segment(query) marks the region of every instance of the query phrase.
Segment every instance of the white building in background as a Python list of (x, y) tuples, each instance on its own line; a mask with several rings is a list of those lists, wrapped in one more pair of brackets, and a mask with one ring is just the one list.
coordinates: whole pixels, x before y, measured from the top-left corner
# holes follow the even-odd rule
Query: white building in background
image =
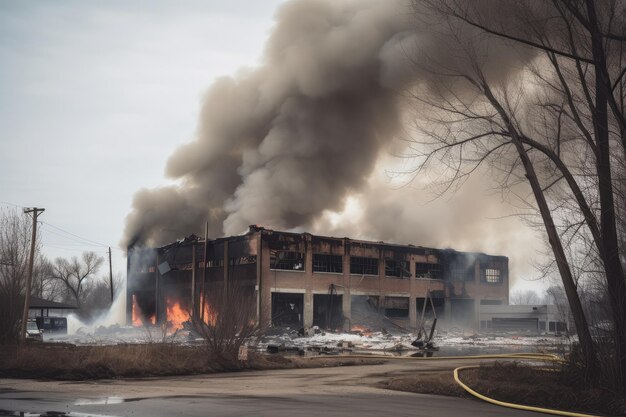
[(479, 315), (481, 333), (487, 333), (491, 332), (496, 333), (512, 332), (517, 333), (533, 333), (537, 334), (546, 333), (554, 334), (567, 332), (568, 328), (568, 320), (559, 310), (556, 305), (481, 305)]

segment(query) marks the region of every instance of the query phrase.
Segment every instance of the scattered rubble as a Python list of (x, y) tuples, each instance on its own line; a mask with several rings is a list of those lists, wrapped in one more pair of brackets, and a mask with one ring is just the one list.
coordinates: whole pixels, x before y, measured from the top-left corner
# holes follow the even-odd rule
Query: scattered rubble
[[(554, 352), (567, 350), (573, 339), (552, 335), (542, 335), (524, 336), (509, 334), (477, 334), (459, 329), (441, 330), (432, 340), (416, 339), (417, 334), (405, 333), (395, 333), (383, 328), (375, 330), (363, 326), (344, 332), (326, 331), (315, 326), (307, 329), (272, 328), (256, 343), (256, 349), (263, 352), (305, 356), (326, 355), (371, 354), (396, 355), (452, 355), (533, 351), (540, 349)], [(78, 328), (73, 335), (44, 335), (44, 342), (69, 343), (77, 345), (108, 345), (158, 343), (165, 342), (185, 345), (202, 344), (203, 340), (186, 327), (168, 335), (167, 329), (156, 326), (132, 327), (114, 324), (110, 326), (99, 326), (94, 329), (85, 327)]]

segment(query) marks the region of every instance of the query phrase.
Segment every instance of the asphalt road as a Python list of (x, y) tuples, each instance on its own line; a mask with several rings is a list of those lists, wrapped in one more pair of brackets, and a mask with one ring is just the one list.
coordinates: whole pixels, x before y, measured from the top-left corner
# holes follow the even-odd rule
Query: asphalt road
[(37, 416), (50, 411), (63, 412), (70, 416), (256, 416), (288, 417), (301, 416), (377, 416), (529, 416), (538, 414), (497, 407), (480, 401), (449, 397), (398, 392), (377, 388), (376, 384), (390, 377), (412, 374), (416, 372), (449, 369), (466, 364), (468, 361), (392, 361), (381, 365), (263, 371), (251, 371), (200, 376), (78, 382), (66, 382), (0, 379), (0, 416), (11, 415)]

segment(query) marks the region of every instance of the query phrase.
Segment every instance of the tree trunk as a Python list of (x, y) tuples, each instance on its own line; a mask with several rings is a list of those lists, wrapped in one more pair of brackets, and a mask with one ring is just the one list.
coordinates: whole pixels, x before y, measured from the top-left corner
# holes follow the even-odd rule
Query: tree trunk
[(623, 270), (619, 256), (619, 244), (617, 234), (613, 185), (612, 181), (610, 147), (607, 110), (610, 91), (602, 34), (597, 22), (595, 7), (592, 1), (587, 1), (587, 12), (592, 43), (592, 52), (594, 61), (596, 98), (593, 119), (598, 155), (596, 161), (596, 166), (598, 177), (600, 208), (600, 226), (604, 249), (603, 260), (607, 283), (607, 288), (612, 311), (616, 354), (618, 361), (620, 381), (618, 381), (623, 390), (626, 379), (626, 283)]
[(530, 184), (540, 212), (563, 284), (568, 301), (574, 320), (581, 348), (583, 352), (587, 377), (596, 374), (598, 369), (598, 364), (589, 328), (569, 265), (548, 204), (532, 163), (523, 144), (521, 137), (505, 111), (487, 85), (484, 82), (481, 86), (486, 97), (498, 112), (506, 125), (513, 143), (523, 164), (529, 184)]

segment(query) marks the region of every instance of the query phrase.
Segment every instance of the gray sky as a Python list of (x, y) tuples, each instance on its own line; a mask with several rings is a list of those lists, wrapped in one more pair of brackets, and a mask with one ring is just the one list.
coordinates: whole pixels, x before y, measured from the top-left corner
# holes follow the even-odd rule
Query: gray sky
[[(104, 254), (105, 249), (68, 235), (63, 230), (106, 245), (118, 246), (133, 193), (143, 187), (152, 187), (164, 183), (163, 171), (166, 159), (179, 144), (190, 140), (194, 133), (202, 94), (216, 77), (233, 73), (242, 67), (256, 64), (272, 25), (272, 17), (279, 0), (237, 1), (188, 1), (184, 2), (126, 1), (89, 2), (79, 1), (3, 1), (0, 5), (0, 201), (19, 205), (45, 207), (41, 220), (60, 229), (44, 225), (41, 229), (46, 254), (50, 257), (79, 255), (84, 250), (95, 250)], [(113, 261), (115, 271), (126, 271), (122, 251), (115, 250)]]
[[(41, 229), (45, 253), (51, 258), (75, 256), (86, 250), (94, 250), (104, 255), (108, 244), (114, 247), (114, 271), (125, 274), (125, 257), (119, 244), (134, 193), (142, 188), (151, 188), (168, 183), (163, 174), (166, 161), (178, 146), (193, 139), (203, 94), (218, 76), (235, 74), (243, 68), (258, 65), (280, 0), (192, 1), (177, 2), (155, 1), (14, 1), (0, 2), (0, 205), (36, 206), (46, 208)], [(519, 247), (534, 248), (535, 235), (518, 236), (507, 244), (490, 242), (488, 238), (502, 233), (472, 233), (473, 240), (460, 245), (457, 228), (450, 228), (457, 234), (450, 237), (451, 245), (463, 250), (482, 250), (505, 255), (517, 254)], [(485, 219), (463, 219), (464, 224), (478, 223), (484, 232)], [(528, 255), (524, 252), (519, 263), (527, 264)]]

